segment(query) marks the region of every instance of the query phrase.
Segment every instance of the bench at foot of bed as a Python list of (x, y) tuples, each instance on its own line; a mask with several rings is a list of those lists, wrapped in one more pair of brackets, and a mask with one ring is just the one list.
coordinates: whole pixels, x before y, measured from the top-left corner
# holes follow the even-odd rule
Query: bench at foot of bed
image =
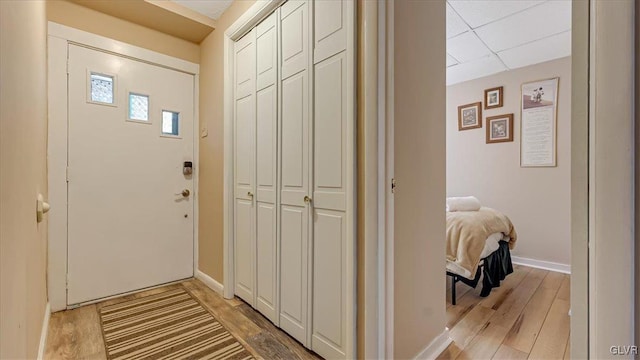
[(486, 257), (481, 260), (475, 275), (474, 279), (470, 279), (446, 270), (446, 275), (452, 278), (451, 292), (452, 300), (452, 305), (456, 305), (456, 283), (460, 281), (473, 288), (477, 286), (481, 275), (483, 272), (483, 285), (480, 296), (485, 297), (489, 295), (492, 288), (500, 286), (500, 281), (504, 280), (508, 274), (513, 273), (513, 267), (511, 259), (509, 247), (507, 241), (500, 241), (498, 249)]

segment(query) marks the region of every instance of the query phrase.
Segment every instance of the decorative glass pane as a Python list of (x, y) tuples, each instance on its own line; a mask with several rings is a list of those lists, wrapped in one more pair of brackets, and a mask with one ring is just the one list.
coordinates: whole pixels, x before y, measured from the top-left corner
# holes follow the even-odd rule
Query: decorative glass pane
[(141, 95), (132, 93), (129, 93), (129, 119), (133, 120), (148, 121), (148, 115), (149, 97), (145, 95)]
[(166, 135), (175, 135), (175, 136), (179, 135), (179, 113), (170, 111), (163, 110), (162, 115), (162, 133)]
[(113, 85), (114, 79), (110, 76), (92, 73), (91, 74), (91, 101), (95, 102), (99, 102), (113, 104), (114, 102)]

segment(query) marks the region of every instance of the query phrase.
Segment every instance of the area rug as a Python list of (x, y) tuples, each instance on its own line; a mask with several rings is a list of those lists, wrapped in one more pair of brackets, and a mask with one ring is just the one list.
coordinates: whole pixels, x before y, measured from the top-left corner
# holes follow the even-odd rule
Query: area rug
[(108, 359), (253, 359), (251, 353), (219, 323), (204, 306), (183, 287), (100, 308), (99, 312)]

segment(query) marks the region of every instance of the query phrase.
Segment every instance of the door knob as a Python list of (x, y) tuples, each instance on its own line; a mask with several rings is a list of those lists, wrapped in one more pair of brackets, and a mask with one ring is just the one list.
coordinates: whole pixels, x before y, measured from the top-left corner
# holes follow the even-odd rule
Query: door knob
[(190, 194), (190, 190), (186, 189), (185, 189), (180, 193), (175, 194), (177, 195), (181, 195), (186, 198), (187, 196), (188, 198)]
[(304, 198), (304, 202), (308, 204), (311, 203), (312, 199), (308, 196), (305, 196)]
[(253, 193), (249, 191), (248, 193), (247, 191), (247, 196), (249, 196), (252, 200), (254, 195)]

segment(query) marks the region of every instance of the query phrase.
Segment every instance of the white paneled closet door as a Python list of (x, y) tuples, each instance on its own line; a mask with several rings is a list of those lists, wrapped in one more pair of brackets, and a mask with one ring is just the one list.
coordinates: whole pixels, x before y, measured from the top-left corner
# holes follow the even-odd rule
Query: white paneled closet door
[(315, 0), (314, 5), (314, 69), (313, 166), (313, 283), (312, 335), (311, 348), (325, 358), (346, 358), (352, 349), (347, 348), (347, 343), (352, 343), (354, 331), (347, 327), (353, 317), (354, 307), (347, 302), (355, 299), (347, 293), (354, 291), (355, 273), (348, 258), (353, 258), (355, 251), (353, 244), (354, 232), (354, 211), (355, 133), (354, 104), (355, 100), (353, 50), (354, 32), (353, 27), (354, 5), (352, 0)]
[(234, 212), (235, 294), (255, 307), (256, 269), (256, 213), (254, 203), (254, 190), (256, 182), (256, 68), (255, 29), (235, 43), (235, 66), (234, 73), (235, 85), (234, 122), (235, 126), (234, 133)]
[(281, 96), (280, 100), (281, 108), (279, 146), (280, 168), (280, 206), (279, 211), (280, 233), (280, 327), (305, 345), (309, 345), (309, 334), (308, 330), (310, 301), (309, 291), (310, 229), (310, 131), (310, 95), (311, 87), (310, 72), (309, 3), (304, 1), (291, 0), (282, 5), (280, 10), (281, 74)]
[(278, 97), (277, 74), (277, 10), (256, 27), (256, 55), (257, 81), (256, 102), (257, 124), (257, 140), (256, 147), (257, 151), (256, 176), (257, 194), (256, 198), (257, 214), (257, 242), (256, 246), (257, 258), (256, 309), (262, 313), (274, 323), (278, 324), (277, 303), (278, 299), (277, 282), (277, 198), (277, 123), (278, 113), (277, 101)]
[(235, 232), (235, 293), (301, 343), (326, 358), (355, 358), (355, 89), (355, 2), (351, 0), (289, 0), (236, 43), (234, 48), (235, 78), (234, 136), (235, 186), (234, 218)]

